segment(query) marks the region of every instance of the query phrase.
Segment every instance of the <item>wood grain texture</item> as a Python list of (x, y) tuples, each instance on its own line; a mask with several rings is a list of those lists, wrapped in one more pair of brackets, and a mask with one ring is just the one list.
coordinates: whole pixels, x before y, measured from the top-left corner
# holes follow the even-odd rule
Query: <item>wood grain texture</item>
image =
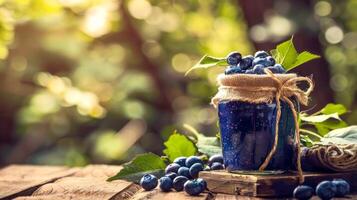
[[(214, 171), (210, 172), (201, 172), (200, 177), (206, 180), (208, 184), (208, 187), (212, 192), (219, 193), (237, 195), (251, 196), (258, 197), (268, 197), (287, 196), (291, 196), (294, 189), (298, 184), (298, 178), (296, 174), (290, 173), (283, 174), (279, 175), (250, 175), (234, 174), (223, 171)], [(346, 180), (350, 183), (352, 191), (357, 191), (357, 172), (353, 173), (304, 173), (305, 179), (305, 184), (315, 187), (320, 182), (324, 180), (331, 180), (335, 178), (342, 178)]]
[(184, 192), (178, 192), (174, 191), (170, 192), (161, 192), (160, 189), (157, 188), (151, 191), (145, 191), (141, 189), (132, 199), (133, 200), (150, 200), (148, 199), (163, 200), (201, 200), (210, 199), (209, 194), (207, 193), (203, 193), (198, 196), (190, 196)]
[(1, 169), (0, 172), (0, 199), (12, 199), (17, 196), (22, 195), (27, 195), (32, 193), (38, 187), (47, 183), (52, 182), (60, 178), (68, 176), (73, 174), (79, 169), (75, 168), (70, 169), (66, 167), (50, 166), (45, 166), (23, 165), (11, 165)]

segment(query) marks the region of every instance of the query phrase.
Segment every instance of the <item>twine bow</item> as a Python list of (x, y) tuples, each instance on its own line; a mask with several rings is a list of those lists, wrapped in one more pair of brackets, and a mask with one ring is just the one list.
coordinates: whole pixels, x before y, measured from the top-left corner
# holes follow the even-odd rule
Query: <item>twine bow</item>
[[(257, 86), (249, 87), (251, 86), (227, 85), (229, 86), (222, 85), (219, 87), (219, 91), (216, 96), (212, 98), (212, 104), (216, 106), (220, 100), (226, 99), (233, 100), (238, 100), (256, 103), (266, 102), (270, 102), (274, 99), (276, 103), (277, 109), (277, 113), (275, 127), (275, 134), (274, 143), (272, 148), (262, 165), (259, 168), (259, 170), (263, 170), (267, 167), (273, 156), (276, 151), (277, 146), (278, 142), (279, 124), (281, 116), (281, 105), (280, 100), (286, 102), (289, 106), (293, 115), (295, 128), (295, 140), (297, 147), (297, 166), (299, 178), (299, 182), (303, 184), (304, 180), (301, 164), (300, 139), (300, 135), (298, 119), (298, 115), (295, 109), (294, 103), (288, 98), (294, 96), (295, 96), (297, 101), (303, 105), (307, 105), (309, 98), (309, 96), (313, 89), (314, 85), (311, 79), (307, 77), (292, 77), (285, 81), (281, 80), (269, 70), (265, 68), (265, 72), (275, 84), (275, 87)], [(306, 91), (300, 89), (296, 84), (300, 82), (304, 82), (308, 83), (308, 87)], [(249, 96), (249, 93), (259, 93), (260, 91), (268, 96)], [(238, 92), (233, 94), (234, 98), (230, 95), (224, 94), (227, 92), (232, 92), (231, 91)]]

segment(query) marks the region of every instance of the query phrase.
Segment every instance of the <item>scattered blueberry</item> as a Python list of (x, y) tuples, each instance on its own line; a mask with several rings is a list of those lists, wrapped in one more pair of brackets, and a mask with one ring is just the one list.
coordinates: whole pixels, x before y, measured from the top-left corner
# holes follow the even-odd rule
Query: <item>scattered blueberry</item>
[(254, 73), (253, 69), (248, 69), (250, 70), (246, 70), (245, 73), (246, 74), (254, 74)]
[(198, 178), (197, 181), (202, 185), (204, 190), (207, 189), (207, 183), (204, 179), (200, 178)]
[(336, 192), (335, 196), (338, 197), (343, 197), (349, 193), (350, 191), (350, 186), (348, 182), (342, 179), (335, 179), (331, 182), (336, 186)]
[(190, 179), (191, 178), (189, 170), (189, 168), (185, 167), (180, 167), (178, 171), (178, 175), (180, 176), (184, 176)]
[(177, 173), (179, 168), (181, 167), (180, 165), (176, 163), (171, 163), (173, 164), (170, 164), (166, 167), (165, 172), (165, 174), (171, 173), (172, 172)]
[(264, 51), (257, 51), (254, 56), (254, 57), (258, 58), (256, 57), (264, 58), (270, 55), (266, 52)]
[(316, 190), (316, 195), (320, 197), (323, 200), (327, 200), (331, 199), (335, 196), (336, 192), (336, 186), (330, 181), (323, 181), (317, 185)]
[(174, 180), (175, 177), (176, 179), (177, 175), (177, 174), (173, 172), (171, 172), (165, 175), (166, 176), (168, 177), (172, 180)]
[(146, 174), (141, 178), (140, 183), (141, 187), (147, 191), (152, 190), (158, 185), (158, 180), (155, 175), (150, 174)]
[(296, 187), (293, 193), (294, 198), (295, 198), (299, 200), (307, 200), (311, 198), (314, 194), (314, 189), (312, 187), (305, 185), (301, 185), (297, 187)]
[(188, 168), (192, 166), (193, 164), (197, 163), (201, 163), (203, 166), (203, 162), (199, 157), (195, 156), (191, 156), (186, 159), (186, 163), (185, 163)]
[(173, 182), (172, 179), (166, 176), (164, 176), (160, 178), (159, 181), (159, 186), (162, 191), (166, 192), (170, 191), (173, 186)]
[(204, 169), (204, 171), (210, 171), (211, 170), (210, 166), (206, 166)]
[(228, 54), (227, 59), (227, 63), (230, 65), (236, 65), (241, 61), (242, 55), (238, 52), (234, 51), (236, 52), (230, 52), (232, 53)]
[(260, 64), (256, 65), (255, 65), (253, 69), (253, 72), (256, 74), (265, 74), (264, 70), (264, 66)]
[(210, 168), (212, 169), (210, 170), (220, 170), (224, 169), (224, 168), (223, 164), (218, 162), (216, 162), (212, 163), (212, 164)]
[(200, 171), (203, 171), (203, 165), (200, 163), (196, 163), (192, 165), (189, 170), (190, 176), (194, 178), (197, 178)]
[(185, 157), (179, 157), (177, 158), (172, 162), (175, 163), (181, 166), (181, 167), (186, 166), (185, 163), (187, 158)]
[(202, 183), (196, 180), (191, 180), (187, 181), (184, 185), (184, 189), (186, 192), (187, 193), (192, 196), (196, 196), (200, 194), (200, 193), (204, 191), (204, 189)]
[(208, 161), (209, 165), (210, 165), (215, 162), (217, 162), (223, 164), (224, 160), (223, 162), (223, 156), (219, 154), (218, 154), (211, 156)]
[(230, 67), (225, 70), (225, 73), (226, 75), (231, 74), (235, 74), (243, 72), (242, 71), (240, 67), (234, 66), (236, 67)]
[(188, 180), (188, 178), (184, 176), (177, 176), (173, 181), (173, 188), (177, 191), (182, 191), (184, 187), (184, 185)]

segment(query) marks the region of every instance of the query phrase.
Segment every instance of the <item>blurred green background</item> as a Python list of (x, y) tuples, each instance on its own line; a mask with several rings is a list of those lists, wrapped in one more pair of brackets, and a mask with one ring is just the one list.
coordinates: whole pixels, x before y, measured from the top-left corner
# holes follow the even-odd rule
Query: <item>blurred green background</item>
[(119, 164), (131, 159), (135, 154), (148, 151), (160, 153), (163, 147), (162, 143), (175, 129), (182, 130), (182, 124), (188, 123), (208, 135), (214, 135), (218, 132), (216, 111), (209, 105), (210, 99), (217, 91), (215, 77), (224, 69), (197, 70), (185, 78), (184, 73), (203, 55), (224, 56), (235, 49), (245, 54), (250, 54), (257, 50), (268, 50), (293, 35), (297, 48), (322, 55), (322, 59), (316, 60), (295, 70), (300, 75), (313, 76), (316, 86), (308, 111), (312, 112), (331, 102), (343, 103), (350, 111), (345, 120), (351, 124), (357, 124), (357, 86), (357, 0), (229, 0), (225, 1), (205, 0), (56, 0), (0, 0), (0, 165), (13, 163), (62, 164), (73, 166), (85, 165), (89, 163), (104, 163)]

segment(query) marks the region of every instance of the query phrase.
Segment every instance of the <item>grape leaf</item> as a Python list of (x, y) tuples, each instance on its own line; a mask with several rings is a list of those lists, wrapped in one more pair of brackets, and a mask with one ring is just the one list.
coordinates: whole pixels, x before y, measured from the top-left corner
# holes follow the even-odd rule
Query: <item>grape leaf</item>
[(191, 126), (187, 124), (185, 124), (184, 127), (192, 133), (196, 139), (196, 146), (198, 149), (198, 151), (209, 156), (215, 155), (218, 154), (222, 154), (222, 152), (219, 138), (217, 137), (208, 137), (200, 133), (195, 129)]
[(302, 64), (314, 59), (320, 58), (321, 57), (315, 54), (310, 53), (310, 52), (305, 51), (301, 53), (295, 58), (295, 62), (292, 64), (287, 66), (286, 69), (289, 70), (290, 70)]
[(174, 133), (169, 138), (164, 144), (166, 147), (167, 148), (163, 151), (166, 156), (168, 156), (169, 160), (172, 162), (173, 162), (175, 158), (182, 156), (188, 157), (189, 156), (195, 155), (197, 152), (197, 150), (193, 142), (190, 140), (185, 136), (180, 134)]
[(138, 183), (143, 175), (147, 173), (150, 173), (155, 175), (159, 177), (163, 175), (164, 174), (164, 170), (166, 166), (165, 162), (159, 156), (152, 153), (147, 153), (139, 155), (138, 155), (131, 161), (123, 165), (123, 169), (118, 173), (114, 176), (109, 178), (107, 181), (111, 181), (119, 179), (121, 179), (133, 182)]
[(338, 113), (338, 115), (341, 115), (347, 112), (347, 110), (345, 106), (341, 104), (334, 104), (330, 103), (326, 105), (320, 112), (324, 114), (329, 114)]
[(193, 70), (203, 68), (208, 68), (216, 66), (225, 66), (227, 65), (226, 58), (218, 58), (210, 56), (205, 55), (191, 68), (185, 73), (185, 76), (191, 72)]

